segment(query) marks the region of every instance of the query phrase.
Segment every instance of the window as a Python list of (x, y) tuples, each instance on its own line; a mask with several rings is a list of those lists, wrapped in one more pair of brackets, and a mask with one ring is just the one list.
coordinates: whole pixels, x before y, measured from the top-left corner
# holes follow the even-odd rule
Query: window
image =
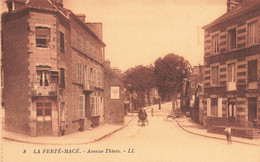
[(257, 81), (257, 60), (252, 60), (254, 61), (248, 61), (248, 82), (252, 82)]
[(235, 82), (235, 65), (233, 62), (232, 64), (228, 64), (228, 82)]
[(228, 39), (229, 43), (229, 49), (235, 49), (236, 47), (236, 29), (233, 29), (228, 31), (228, 35), (229, 41)]
[(102, 73), (99, 69), (98, 74), (98, 87), (102, 87)]
[(60, 86), (61, 88), (65, 88), (65, 70), (62, 68), (60, 68)]
[(211, 101), (211, 110), (210, 113), (211, 111), (211, 116), (217, 116), (218, 114), (218, 98), (212, 98)]
[(248, 43), (249, 45), (257, 43), (257, 21), (253, 22), (248, 24)]
[(100, 111), (101, 102), (102, 102), (100, 97), (94, 96), (92, 96), (91, 99), (91, 104), (90, 102), (91, 106), (90, 104), (92, 112), (91, 116), (99, 116), (100, 115), (99, 111)]
[(88, 73), (88, 72), (87, 68), (88, 70), (87, 65), (84, 65), (83, 73), (83, 77), (84, 85), (87, 85), (88, 83), (87, 77)]
[(78, 31), (77, 36), (77, 46), (78, 50), (82, 51), (81, 50), (82, 42), (82, 37), (80, 33)]
[(64, 35), (61, 31), (60, 34), (60, 52), (64, 53), (65, 49), (64, 40)]
[(217, 34), (215, 35), (213, 35), (212, 38), (212, 44), (213, 54), (220, 52), (219, 51), (219, 42), (218, 44), (219, 35)]
[(83, 42), (82, 51), (85, 55), (86, 53), (86, 37), (83, 37)]
[(91, 84), (91, 69), (88, 65), (87, 67), (87, 83), (90, 84)]
[(78, 99), (79, 99), (78, 102), (78, 113), (79, 119), (84, 119), (85, 115), (85, 107), (84, 109), (85, 101), (85, 96), (84, 95), (80, 95)]
[(36, 27), (36, 47), (47, 48), (48, 48), (50, 39), (50, 28), (46, 27)]
[(81, 80), (82, 76), (82, 72), (81, 63), (78, 63), (78, 83), (81, 83), (82, 82), (82, 78)]
[(218, 84), (218, 66), (214, 66), (216, 67), (212, 67), (212, 84)]
[(97, 70), (95, 69), (93, 69), (93, 85), (95, 85), (96, 87), (97, 83)]
[(49, 86), (49, 76), (48, 71), (38, 71), (37, 74), (38, 78), (38, 82), (40, 86)]

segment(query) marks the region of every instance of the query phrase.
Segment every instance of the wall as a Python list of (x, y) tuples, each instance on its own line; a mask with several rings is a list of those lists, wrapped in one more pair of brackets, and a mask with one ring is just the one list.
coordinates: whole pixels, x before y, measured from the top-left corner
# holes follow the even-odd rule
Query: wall
[[(28, 53), (27, 49), (28, 25), (27, 20), (28, 16), (26, 12), (16, 15), (11, 15), (13, 16), (5, 15), (3, 18), (2, 24), (3, 34), (3, 62), (4, 78), (3, 101), (5, 105), (5, 112), (6, 116), (5, 119), (6, 127), (17, 132), (27, 134), (31, 131), (28, 124), (29, 120), (28, 116), (32, 112), (28, 111), (29, 104), (28, 100), (29, 94), (28, 95), (29, 88), (28, 84), (29, 80), (28, 75)], [(16, 27), (19, 26), (19, 28)]]
[[(124, 122), (124, 99), (125, 101), (124, 94), (124, 87), (123, 80), (116, 75), (110, 68), (106, 67), (105, 68), (105, 113), (105, 122), (108, 123), (119, 124), (123, 124)], [(111, 91), (111, 86), (119, 86), (120, 88), (120, 98), (118, 99), (111, 99), (111, 94), (110, 89)]]

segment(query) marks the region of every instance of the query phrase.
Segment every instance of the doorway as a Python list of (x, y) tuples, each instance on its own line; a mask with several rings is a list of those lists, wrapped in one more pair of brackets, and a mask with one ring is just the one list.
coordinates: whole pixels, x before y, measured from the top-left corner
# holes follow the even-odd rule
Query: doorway
[(235, 114), (236, 100), (234, 98), (230, 98), (229, 100), (228, 98), (228, 122), (230, 123), (235, 122)]
[(51, 102), (38, 102), (37, 105), (37, 124), (37, 134), (40, 135), (47, 135), (52, 134), (52, 107)]
[(257, 98), (248, 98), (248, 121), (250, 122), (255, 126), (256, 126), (257, 120)]

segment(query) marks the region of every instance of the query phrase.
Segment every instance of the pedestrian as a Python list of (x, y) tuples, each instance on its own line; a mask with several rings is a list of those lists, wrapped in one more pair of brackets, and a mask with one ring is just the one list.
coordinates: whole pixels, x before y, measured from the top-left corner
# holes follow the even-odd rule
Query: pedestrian
[(146, 121), (148, 126), (148, 122), (147, 117), (148, 116), (145, 109), (143, 109), (144, 119), (145, 123)]
[(151, 116), (153, 116), (154, 111), (152, 107), (151, 112)]
[(225, 129), (226, 136), (227, 140), (228, 145), (229, 144), (233, 143), (231, 141), (231, 128), (229, 123)]
[(161, 108), (161, 104), (159, 102), (159, 111)]

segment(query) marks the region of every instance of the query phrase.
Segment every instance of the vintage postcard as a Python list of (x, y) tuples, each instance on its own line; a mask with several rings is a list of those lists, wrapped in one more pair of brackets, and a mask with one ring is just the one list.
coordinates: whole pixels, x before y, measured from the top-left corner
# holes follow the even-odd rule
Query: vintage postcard
[(213, 162), (260, 162), (260, 0), (105, 0), (1, 0), (1, 96), (0, 100), (1, 110), (1, 162), (179, 162)]

